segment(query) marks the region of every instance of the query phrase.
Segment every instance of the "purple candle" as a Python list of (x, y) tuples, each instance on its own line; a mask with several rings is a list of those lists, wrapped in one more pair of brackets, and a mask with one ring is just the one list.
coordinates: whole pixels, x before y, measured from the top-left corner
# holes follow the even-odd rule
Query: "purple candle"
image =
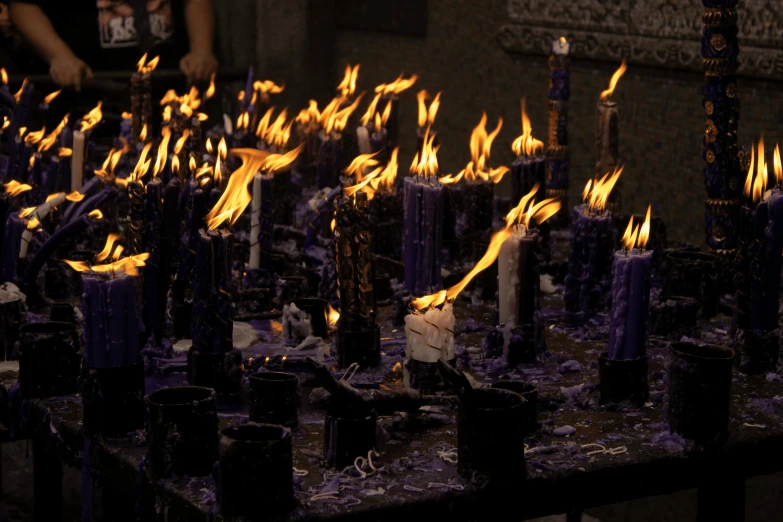
[(546, 168), (545, 157), (543, 153), (543, 142), (532, 137), (532, 127), (528, 116), (525, 110), (525, 100), (523, 97), (521, 105), (522, 134), (512, 143), (512, 150), (518, 156), (511, 167), (512, 195), (512, 201), (518, 201), (533, 189), (537, 184), (543, 190), (546, 186)]
[(214, 246), (212, 239), (202, 228), (196, 238), (196, 251), (195, 266), (192, 279), (192, 287), (194, 296), (191, 329), (191, 335), (193, 342), (193, 349), (205, 353), (211, 351), (211, 342), (213, 335), (214, 319), (213, 297), (215, 290)]
[(26, 221), (13, 211), (8, 217), (5, 224), (4, 238), (2, 282), (16, 282), (17, 265), (21, 247), (22, 235), (26, 228)]
[(647, 218), (639, 231), (639, 225), (632, 233), (633, 217), (630, 221), (623, 239), (626, 249), (615, 252), (614, 259), (608, 355), (609, 359), (636, 359), (646, 355), (647, 328), (647, 320), (649, 309), (650, 283), (653, 251), (644, 251), (649, 234), (650, 210), (648, 206)]
[(163, 181), (158, 177), (154, 177), (146, 186), (144, 201), (144, 226), (143, 237), (144, 251), (149, 253), (149, 260), (144, 275), (144, 317), (144, 322), (147, 330), (153, 332), (157, 339), (161, 337), (164, 324), (164, 310), (159, 308), (158, 291), (158, 285), (161, 284), (160, 277), (160, 268), (162, 195)]
[(777, 328), (779, 312), (781, 268), (781, 261), (783, 254), (783, 192), (779, 187), (772, 191), (768, 200), (769, 223), (766, 230), (768, 267), (767, 268), (767, 300), (765, 308), (766, 323), (773, 329)]
[(137, 363), (139, 352), (139, 326), (137, 278), (129, 275), (114, 278), (104, 274), (92, 274), (84, 273), (82, 277), (82, 312), (84, 319), (84, 338), (86, 366), (93, 368), (106, 368), (130, 365)]

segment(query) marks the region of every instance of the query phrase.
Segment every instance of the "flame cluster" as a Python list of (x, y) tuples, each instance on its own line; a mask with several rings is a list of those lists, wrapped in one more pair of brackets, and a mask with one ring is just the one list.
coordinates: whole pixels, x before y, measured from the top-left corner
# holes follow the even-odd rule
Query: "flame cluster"
[(61, 89), (48, 94), (44, 99), (44, 104), (49, 105), (62, 91)]
[(115, 180), (114, 171), (122, 156), (128, 149), (125, 148), (121, 149), (114, 149), (113, 147), (110, 151), (100, 169), (93, 173), (107, 182), (113, 182), (119, 185), (122, 185), (128, 181), (120, 178)]
[(360, 63), (352, 67), (348, 64), (345, 69), (343, 80), (338, 84), (337, 89), (341, 96), (347, 98), (351, 97), (355, 93)]
[(441, 92), (438, 92), (432, 100), (429, 107), (426, 106), (426, 101), (431, 99), (429, 94), (426, 90), (422, 90), (417, 93), (418, 113), (418, 124), (419, 128), (431, 127), (433, 125), (439, 108)]
[[(200, 107), (202, 102), (199, 91), (195, 87), (191, 87), (187, 94), (180, 96), (172, 89), (166, 92), (160, 101), (160, 106), (164, 106), (163, 113), (164, 121), (169, 121), (165, 118), (168, 112), (168, 118), (170, 119), (172, 111), (171, 107), (178, 109), (179, 113), (187, 117), (191, 117), (195, 115), (200, 121), (206, 121), (208, 115), (198, 112), (194, 112)], [(210, 88), (214, 88), (211, 84)]]
[(274, 121), (270, 124), (271, 118), (275, 108), (271, 107), (259, 121), (256, 131), (256, 136), (270, 147), (274, 146), (278, 150), (285, 150), (289, 141), (294, 120), (291, 120), (286, 124), (287, 113), (287, 109), (283, 109), (278, 115)]
[[(20, 103), (21, 99), (21, 97), (28, 83), (29, 83), (27, 78), (24, 78), (22, 84), (20, 88), (14, 95), (14, 96), (16, 103)], [(7, 82), (7, 76), (6, 78), (6, 84)]]
[(600, 100), (605, 100), (611, 97), (621, 77), (623, 76), (627, 69), (626, 61), (624, 57), (619, 68), (615, 71), (610, 80), (609, 87), (600, 94)]
[(634, 219), (632, 215), (627, 227), (621, 240), (625, 251), (629, 252), (635, 248), (642, 250), (646, 248), (650, 233), (651, 206), (648, 206), (646, 217), (640, 228), (639, 223), (634, 228)]
[(536, 203), (534, 198), (540, 187), (537, 183), (529, 193), (522, 198), (517, 206), (508, 213), (505, 219), (507, 227), (523, 225), (529, 229), (534, 220), (538, 226), (541, 224), (559, 211), (563, 204), (557, 198), (548, 198)]
[(157, 66), (159, 62), (159, 56), (157, 56), (147, 62), (148, 53), (145, 53), (137, 63), (137, 72), (140, 74), (148, 74), (154, 71)]
[[(768, 187), (769, 182), (768, 177), (768, 165), (766, 161), (764, 141), (761, 137), (756, 148), (751, 145), (751, 158), (744, 188), (744, 195), (754, 203), (757, 203), (761, 201)], [(779, 143), (775, 148), (773, 156), (773, 166), (776, 184), (783, 184), (783, 165), (781, 165)]]
[(392, 105), (393, 101), (390, 98), (387, 102), (383, 111), (377, 111), (377, 106), (383, 94), (378, 92), (369, 105), (367, 110), (361, 118), (360, 121), (363, 126), (367, 126), (372, 121), (376, 132), (386, 125), (392, 109)]
[[(363, 191), (368, 195), (368, 200), (372, 200), (376, 192), (381, 189), (385, 190), (389, 190), (393, 187), (398, 171), (398, 159), (399, 147), (396, 147), (392, 152), (386, 166), (380, 166), (380, 162), (375, 157), (379, 152), (357, 156), (352, 162), (344, 171), (346, 175), (355, 177), (356, 184), (352, 186), (344, 187), (343, 192), (346, 196), (352, 196), (359, 191)], [(366, 173), (369, 168), (373, 168), (372, 172)]]
[(437, 176), (439, 169), (437, 157), (437, 152), (440, 146), (434, 146), (435, 134), (430, 134), (430, 128), (427, 126), (423, 140), (423, 145), (421, 155), (417, 151), (409, 170), (411, 174), (424, 177)]
[[(147, 142), (143, 148), (136, 165), (131, 173), (126, 179), (126, 183), (139, 182), (145, 176), (149, 169), (151, 163), (151, 159), (147, 160), (147, 156), (152, 146), (152, 142)], [(119, 178), (115, 181), (119, 182)]]
[(232, 224), (236, 221), (251, 201), (252, 197), (247, 188), (256, 173), (260, 171), (272, 173), (286, 169), (293, 163), (305, 145), (301, 143), (298, 147), (284, 154), (273, 154), (266, 151), (244, 148), (234, 149), (230, 152), (242, 160), (242, 165), (230, 175), (226, 188), (213, 208), (206, 216), (206, 222), (210, 230), (214, 230), (227, 220)]
[[(522, 211), (538, 190), (538, 185), (533, 190), (520, 200), (519, 205), (512, 210), (506, 217), (506, 226), (493, 234), (488, 249), (479, 261), (459, 283), (449, 288), (430, 295), (417, 298), (411, 301), (410, 306), (415, 310), (420, 311), (433, 306), (438, 306), (448, 301), (453, 301), (470, 282), (477, 275), (491, 265), (497, 258), (503, 243), (510, 237)], [(534, 206), (531, 201), (528, 211), (524, 213), (529, 219), (534, 219), (540, 224), (553, 215), (560, 209), (560, 202), (550, 198)]]
[(96, 125), (102, 120), (103, 114), (101, 109), (102, 105), (102, 101), (99, 101), (96, 106), (83, 117), (80, 123), (80, 131), (84, 132), (92, 128)]
[(285, 88), (285, 84), (277, 85), (271, 80), (260, 81), (258, 80), (253, 83), (253, 90), (262, 94), (278, 94), (283, 92)]
[[(121, 258), (121, 255), (124, 249), (120, 242), (122, 238), (119, 234), (108, 234), (106, 243), (102, 251), (95, 256), (92, 264), (86, 261), (78, 261), (62, 260), (73, 269), (79, 272), (101, 274), (108, 274), (112, 277), (122, 276), (126, 275), (133, 276), (139, 276), (138, 268), (145, 266), (145, 262), (149, 257), (149, 253), (144, 253)], [(112, 261), (105, 264), (100, 264), (109, 259)]]
[(164, 170), (168, 156), (168, 146), (171, 136), (171, 129), (167, 126), (161, 130), (162, 138), (159, 145), (155, 163), (153, 170), (153, 177), (157, 176)]
[(43, 152), (49, 150), (54, 144), (58, 139), (60, 135), (62, 130), (67, 126), (69, 119), (69, 114), (66, 114), (56, 128), (48, 135), (39, 142), (38, 147), (38, 153)]
[(32, 189), (30, 185), (21, 183), (15, 180), (13, 180), (8, 183), (4, 184), (5, 193), (12, 197), (16, 196)]
[(587, 203), (590, 209), (596, 211), (602, 211), (606, 208), (606, 204), (610, 194), (617, 181), (622, 173), (624, 166), (619, 166), (611, 174), (607, 173), (599, 180), (596, 181), (589, 179), (583, 191), (582, 200)]
[(396, 95), (408, 89), (415, 84), (418, 78), (416, 74), (411, 75), (407, 80), (403, 78), (404, 73), (400, 73), (400, 75), (392, 82), (388, 84), (381, 84), (375, 87), (375, 93), (386, 95), (392, 94)]
[(38, 143), (42, 140), (44, 136), (46, 131), (46, 127), (45, 126), (38, 131), (32, 131), (28, 133), (24, 138), (24, 142), (31, 145), (34, 145)]
[(522, 133), (512, 144), (512, 151), (518, 156), (534, 156), (542, 153), (544, 145), (542, 141), (535, 139), (532, 135), (532, 128), (530, 120), (525, 109), (525, 98), (521, 98), (521, 111)]
[(482, 113), (482, 118), (471, 134), (470, 143), (471, 160), (464, 169), (458, 176), (463, 177), (468, 181), (482, 180), (483, 181), (491, 181), (496, 184), (500, 182), (502, 178), (509, 170), (507, 167), (503, 166), (494, 169), (490, 167), (490, 155), (493, 142), (502, 128), (503, 120), (499, 117), (497, 126), (491, 133), (487, 133), (486, 128), (487, 117), (486, 113)]

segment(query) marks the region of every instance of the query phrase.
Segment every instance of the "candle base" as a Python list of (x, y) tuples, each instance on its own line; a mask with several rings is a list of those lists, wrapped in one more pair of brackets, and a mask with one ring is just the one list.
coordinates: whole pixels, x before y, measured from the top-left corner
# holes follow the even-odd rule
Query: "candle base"
[(191, 347), (187, 356), (187, 369), (188, 381), (191, 385), (211, 388), (222, 394), (236, 394), (241, 392), (242, 388), (241, 384), (242, 374), (242, 356), (240, 350), (235, 350), (225, 353), (212, 353), (200, 352)]
[(208, 476), (212, 473), (214, 464), (218, 459), (218, 422), (216, 408), (216, 395), (213, 389), (193, 386), (164, 387), (146, 397), (146, 407), (148, 422), (148, 439), (147, 460), (152, 477), (161, 478), (171, 475)]
[(536, 312), (533, 323), (529, 324), (516, 326), (512, 328), (504, 327), (503, 329), (505, 354), (509, 368), (514, 368), (520, 364), (531, 363), (535, 362), (538, 356), (547, 350), (544, 338), (544, 322), (540, 312)]
[(377, 415), (375, 410), (357, 409), (359, 410), (344, 410), (337, 412), (331, 412), (325, 417), (324, 432), (324, 457), (328, 466), (340, 469), (352, 465), (357, 457), (367, 458), (368, 453), (376, 447), (376, 427)]
[(346, 368), (356, 361), (362, 368), (376, 367), (380, 360), (380, 327), (374, 323), (364, 324), (355, 329), (338, 321), (336, 346), (339, 368)]
[(80, 341), (75, 325), (68, 323), (45, 322), (43, 323), (31, 323), (20, 328), (17, 349), (19, 356), (19, 380), (22, 396), (26, 399), (42, 398), (75, 394), (78, 390), (77, 382), (81, 357), (79, 356)]
[(627, 400), (635, 404), (643, 404), (649, 400), (648, 374), (648, 358), (644, 356), (634, 359), (609, 359), (606, 352), (599, 355), (599, 390), (602, 403), (615, 403)]
[(485, 478), (493, 481), (521, 480), (525, 475), (524, 441), (525, 423), (524, 397), (510, 391), (499, 389), (475, 389), (470, 392), (466, 401), (460, 401), (458, 412), (458, 440), (457, 444), (458, 458), (457, 470), (461, 477), (468, 479)]
[(696, 337), (698, 333), (698, 326), (697, 322), (701, 305), (693, 297), (670, 296), (668, 297), (661, 297), (659, 301), (652, 304), (650, 308), (650, 334), (673, 340), (678, 340), (684, 335), (691, 337)]
[(524, 411), (524, 418), (525, 436), (529, 435), (537, 431), (539, 428), (537, 421), (537, 413), (538, 391), (537, 387), (532, 383), (525, 381), (513, 381), (503, 380), (492, 384), (492, 389), (501, 389), (510, 391), (520, 395), (526, 400), (523, 405)]
[(83, 424), (86, 434), (102, 434), (107, 437), (124, 436), (130, 432), (144, 428), (144, 362), (140, 360), (136, 364), (111, 368), (90, 368), (83, 365), (79, 381), (79, 388), (83, 402)]
[(762, 374), (775, 371), (780, 357), (780, 329), (765, 331), (755, 331), (738, 328), (733, 341), (733, 348), (739, 356), (739, 367), (742, 372), (749, 375)]
[[(440, 372), (439, 372), (437, 363), (432, 363), (424, 362), (413, 359), (406, 359), (403, 363), (404, 381), (407, 388), (415, 390), (424, 395), (433, 395), (435, 392), (450, 389), (446, 384)], [(456, 357), (447, 361), (450, 366), (456, 368)]]
[(667, 368), (667, 386), (664, 410), (672, 432), (705, 445), (721, 445), (727, 439), (729, 418), (732, 375), (735, 353), (732, 349), (715, 345), (699, 345), (694, 343), (678, 342), (670, 344)]

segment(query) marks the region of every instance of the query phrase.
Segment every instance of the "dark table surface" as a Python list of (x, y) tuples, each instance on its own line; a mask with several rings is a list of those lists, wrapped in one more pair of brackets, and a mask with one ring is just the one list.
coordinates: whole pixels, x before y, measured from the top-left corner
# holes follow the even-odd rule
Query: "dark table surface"
[[(605, 349), (605, 317), (588, 327), (567, 329), (558, 317), (559, 298), (545, 298), (548, 353), (544, 361), (509, 372), (499, 360), (483, 359), (481, 344), (486, 324), (491, 324), (491, 308), (465, 300), (456, 305), (458, 354), (462, 363), (478, 381), (487, 384), (501, 377), (534, 381), (539, 389), (539, 430), (520, 443), (526, 445), (527, 477), (523, 483), (488, 487), (460, 478), (456, 470), (456, 413), (447, 407), (429, 407), (417, 414), (397, 414), (379, 419), (378, 458), (373, 459), (377, 472), (363, 478), (355, 469), (336, 470), (324, 468), (322, 456), (323, 414), (310, 404), (306, 381), (299, 428), (294, 434), (295, 493), (298, 503), (289, 520), (352, 519), (392, 520), (412, 512), (418, 516), (447, 513), (459, 519), (483, 519), (489, 516), (517, 520), (697, 487), (727, 471), (743, 477), (783, 471), (783, 394), (780, 374), (747, 376), (735, 371), (732, 393), (732, 411), (729, 442), (720, 451), (709, 451), (670, 435), (663, 417), (665, 340), (651, 338), (648, 353), (650, 361), (650, 402), (641, 407), (599, 404), (597, 386), (597, 354)], [(29, 433), (52, 442), (64, 463), (79, 466), (88, 454), (88, 467), (98, 483), (113, 489), (132, 506), (137, 490), (137, 478), (146, 449), (143, 431), (133, 437), (84, 443), (81, 426), (81, 403), (78, 395), (33, 401), (23, 407)], [(153, 485), (159, 508), (165, 505), (168, 520), (208, 520), (218, 511), (213, 477), (179, 478), (159, 481)], [(400, 386), (400, 376), (394, 367), (404, 356), (404, 329), (391, 326), (389, 306), (380, 310), (384, 356), (379, 370), (359, 373), (350, 381), (358, 386), (374, 383), (392, 387)], [(255, 357), (285, 353), (279, 345), (280, 323), (274, 320), (253, 322), (263, 341), (245, 352)], [(218, 399), (221, 426), (247, 421), (247, 397), (238, 400)], [(729, 318), (720, 316), (702, 327), (704, 341), (726, 342)], [(147, 393), (165, 385), (186, 384), (183, 372), (165, 376), (148, 374), (146, 381)], [(552, 431), (567, 425), (576, 430), (569, 436), (555, 436)], [(13, 375), (5, 373), (5, 385), (12, 383)]]

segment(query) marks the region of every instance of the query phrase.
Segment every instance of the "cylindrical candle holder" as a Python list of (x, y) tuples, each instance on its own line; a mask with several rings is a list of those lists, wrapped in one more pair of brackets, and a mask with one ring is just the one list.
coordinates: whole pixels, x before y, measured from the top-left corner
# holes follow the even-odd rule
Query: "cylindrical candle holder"
[(684, 334), (693, 337), (698, 328), (697, 320), (699, 316), (700, 304), (694, 297), (676, 296), (661, 297), (660, 301), (651, 303), (650, 312), (650, 334), (676, 340), (680, 339)]
[(677, 342), (670, 345), (667, 369), (667, 385), (665, 410), (672, 432), (704, 444), (719, 444), (727, 439), (733, 362), (735, 354), (732, 349), (715, 345), (702, 345), (685, 342)]
[(460, 401), (458, 413), (458, 440), (457, 444), (458, 458), (457, 470), (460, 475), (468, 479), (477, 474), (484, 475), (494, 480), (512, 480), (524, 478), (525, 472), (524, 445), (525, 423), (525, 398), (511, 391), (499, 389), (474, 389), (468, 395), (467, 399)]
[(83, 408), (83, 424), (86, 433), (93, 434), (100, 433), (107, 437), (121, 436), (144, 427), (144, 363), (140, 359), (137, 363), (125, 366), (102, 368), (90, 368), (83, 365), (79, 381), (79, 389), (82, 396)]
[(328, 308), (326, 300), (315, 298), (301, 298), (293, 301), (297, 308), (307, 313), (310, 317), (312, 335), (325, 339), (328, 334), (328, 318), (327, 320)]
[(214, 464), (218, 457), (218, 425), (215, 391), (208, 388), (192, 386), (161, 388), (146, 397), (146, 405), (148, 421), (148, 444), (147, 459), (154, 477), (161, 478), (173, 473), (177, 475), (204, 476), (210, 475)]
[(338, 364), (340, 368), (346, 368), (356, 361), (362, 368), (375, 367), (380, 362), (380, 327), (375, 323), (362, 323), (358, 329), (352, 329), (352, 325), (338, 322), (336, 347), (338, 358)]
[(524, 411), (524, 418), (525, 434), (528, 435), (538, 430), (537, 415), (538, 391), (534, 384), (527, 381), (513, 381), (503, 380), (492, 384), (492, 389), (501, 389), (510, 391), (520, 395), (526, 400), (523, 405)]
[[(409, 388), (417, 391), (422, 394), (432, 395), (436, 392), (447, 388), (446, 384), (441, 374), (438, 369), (437, 363), (419, 361), (412, 358), (404, 360), (404, 370)], [(445, 362), (456, 369), (456, 357)]]
[(353, 464), (357, 457), (367, 457), (369, 451), (376, 448), (376, 427), (377, 415), (375, 410), (359, 409), (344, 409), (337, 412), (331, 412), (325, 417), (324, 432), (324, 457), (328, 466), (340, 469)]
[(775, 371), (780, 357), (780, 328), (768, 331), (757, 331), (738, 328), (735, 334), (733, 347), (735, 352), (740, 358), (740, 370), (746, 374), (761, 374)]
[(712, 318), (717, 312), (719, 296), (717, 279), (720, 273), (720, 258), (714, 255), (702, 252), (686, 250), (674, 250), (666, 253), (666, 257), (664, 261), (664, 284), (662, 296), (685, 296), (695, 298), (701, 305), (701, 317), (706, 318)]
[(293, 507), (293, 471), (291, 430), (280, 425), (248, 423), (227, 428), (221, 431), (219, 446), (219, 468), (217, 486), (220, 515), (226, 520), (268, 520), (271, 515), (285, 513)]
[(300, 385), (298, 377), (293, 374), (281, 372), (262, 372), (251, 376), (249, 380), (250, 392), (250, 420), (253, 422), (284, 425), (289, 428), (296, 428), (298, 424), (298, 410), (300, 395)]
[(75, 394), (78, 390), (77, 382), (81, 357), (80, 352), (80, 341), (76, 326), (70, 323), (50, 322), (24, 324), (19, 330), (19, 339), (16, 344), (19, 355), (19, 381), (23, 397), (29, 399)]
[(648, 401), (649, 396), (648, 377), (648, 360), (646, 355), (633, 359), (610, 359), (606, 351), (599, 355), (599, 388), (601, 401), (605, 403), (618, 402), (628, 400), (636, 404), (643, 404)]

